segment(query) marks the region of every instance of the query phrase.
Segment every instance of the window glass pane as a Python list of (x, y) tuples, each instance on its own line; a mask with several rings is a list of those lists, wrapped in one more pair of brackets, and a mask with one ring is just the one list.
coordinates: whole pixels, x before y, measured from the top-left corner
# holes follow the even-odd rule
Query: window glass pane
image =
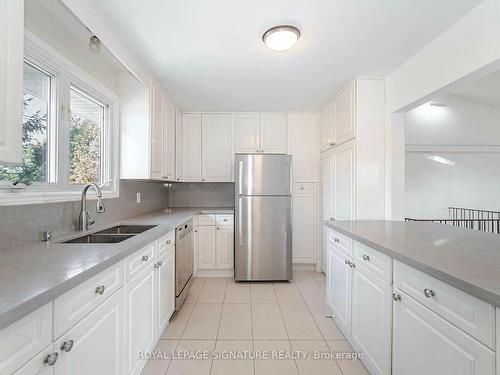
[(50, 111), (51, 76), (32, 65), (25, 62), (23, 74), (24, 85), (23, 102), (23, 121), (22, 138), (23, 156), (21, 165), (0, 165), (0, 180), (9, 180), (15, 184), (22, 183), (29, 185), (33, 182), (48, 182), (48, 128)]
[(70, 183), (81, 184), (85, 184), (95, 182), (101, 182), (103, 167), (102, 149), (103, 141), (103, 134), (105, 118), (105, 111), (106, 107), (102, 104), (76, 88), (72, 87), (70, 95), (70, 108), (71, 112), (70, 131), (70, 166), (69, 177)]

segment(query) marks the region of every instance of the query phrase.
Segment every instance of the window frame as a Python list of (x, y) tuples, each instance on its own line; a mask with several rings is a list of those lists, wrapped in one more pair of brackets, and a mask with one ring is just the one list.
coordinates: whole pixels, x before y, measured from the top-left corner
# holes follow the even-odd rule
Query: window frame
[(70, 92), (72, 87), (82, 92), (106, 106), (102, 151), (104, 155), (102, 168), (104, 182), (109, 181), (102, 189), (103, 198), (114, 198), (119, 196), (119, 99), (116, 93), (94, 78), (73, 62), (28, 30), (25, 30), (24, 61), (51, 75), (51, 85), (50, 124), (48, 124), (49, 182), (37, 182), (25, 188), (14, 187), (5, 183), (0, 183), (0, 206), (72, 201), (80, 200), (83, 185), (69, 183), (69, 171), (70, 151), (69, 140), (70, 126), (69, 122)]

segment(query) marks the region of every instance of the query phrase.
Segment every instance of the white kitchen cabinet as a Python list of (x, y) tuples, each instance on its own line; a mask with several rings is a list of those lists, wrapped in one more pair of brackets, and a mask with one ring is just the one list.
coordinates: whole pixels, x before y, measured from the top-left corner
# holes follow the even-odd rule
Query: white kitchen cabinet
[(183, 115), (180, 111), (176, 111), (175, 132), (175, 180), (179, 182), (183, 180)]
[(356, 81), (351, 81), (335, 98), (333, 102), (333, 119), (335, 140), (333, 141), (337, 144), (340, 144), (356, 136), (355, 119), (355, 95)]
[(200, 114), (183, 114), (182, 155), (183, 160), (182, 177), (182, 181), (193, 182), (198, 182), (202, 180), (202, 118)]
[(269, 154), (274, 153), (286, 153), (286, 121), (284, 113), (277, 112), (260, 113), (260, 152)]
[(0, 39), (0, 124), (0, 162), (12, 162), (19, 163), (22, 159), (22, 120), (23, 80), (24, 36), (24, 1), (0, 0), (0, 21), (2, 32)]
[(390, 374), (391, 370), (392, 332), (392, 287), (388, 282), (376, 276), (357, 262), (354, 268), (352, 286), (352, 335), (353, 345), (356, 350), (363, 352), (363, 361), (373, 375), (381, 375)]
[(234, 140), (236, 153), (286, 153), (286, 123), (285, 114), (281, 112), (267, 112), (265, 113), (235, 113), (235, 136)]
[(325, 106), (321, 112), (320, 117), (320, 151), (322, 152), (327, 150), (331, 148), (335, 145), (334, 140), (334, 105), (330, 102)]
[(201, 160), (202, 168), (202, 176), (201, 181), (205, 182), (231, 182), (233, 173), (233, 115), (231, 114), (202, 114), (202, 139), (201, 143), (202, 151), (202, 156)]
[(150, 89), (152, 121), (151, 124), (151, 179), (161, 180), (163, 177), (163, 164), (164, 142), (166, 119), (166, 99), (161, 87), (156, 80), (152, 80)]
[(215, 226), (203, 226), (199, 225), (198, 228), (198, 269), (216, 269), (216, 231)]
[[(12, 374), (15, 375), (54, 375), (54, 367), (57, 363), (59, 356), (58, 350), (56, 350), (55, 345), (51, 343), (21, 368)], [(48, 365), (48, 358), (54, 358), (57, 357), (55, 364)]]
[(216, 235), (216, 269), (234, 269), (234, 231), (232, 226), (217, 226)]
[(260, 117), (259, 113), (237, 113), (235, 116), (235, 131), (234, 144), (236, 153), (255, 153), (260, 151)]
[(355, 216), (355, 158), (355, 150), (356, 146), (355, 142), (352, 140), (334, 148), (333, 159), (333, 210), (334, 214), (333, 217), (337, 220), (354, 220)]
[(155, 336), (159, 338), (168, 325), (169, 320), (175, 309), (175, 265), (174, 250), (172, 247), (168, 252), (158, 258), (156, 264), (155, 298), (156, 302), (156, 327)]
[(167, 99), (165, 99), (165, 109), (166, 115), (165, 119), (166, 123), (163, 132), (163, 148), (164, 146), (163, 155), (163, 170), (162, 174), (164, 179), (171, 181), (175, 180), (176, 154), (176, 108), (174, 103)]
[(124, 324), (124, 298), (123, 289), (120, 289), (55, 342), (55, 346), (58, 350), (65, 344), (68, 350), (59, 350), (59, 357), (54, 369), (56, 375), (83, 375), (94, 374), (121, 375), (125, 373), (123, 368), (124, 360), (124, 334), (123, 330)]
[(393, 303), (393, 312), (394, 316), (393, 327), (393, 375), (471, 375), (475, 374), (488, 375), (495, 375), (495, 353), (487, 347), (401, 291), (396, 289), (395, 294), (400, 300)]
[(292, 213), (293, 217), (292, 228), (292, 259), (293, 263), (306, 263), (315, 264), (317, 261), (318, 237), (318, 217), (316, 183), (294, 183), (292, 189)]
[(137, 276), (125, 286), (126, 314), (125, 334), (126, 342), (125, 353), (126, 359), (125, 372), (132, 375), (140, 374), (146, 362), (144, 359), (139, 358), (139, 353), (154, 349), (156, 336), (155, 323), (155, 273), (153, 264), (150, 264), (142, 273)]
[(334, 155), (333, 150), (329, 150), (329, 151), (322, 153), (320, 158), (321, 168), (321, 220), (332, 220), (334, 217), (334, 195), (333, 191), (334, 185)]
[(333, 318), (339, 327), (346, 336), (350, 337), (351, 332), (352, 282), (352, 267), (348, 264), (352, 261), (348, 256), (339, 250), (328, 244), (328, 266), (327, 268), (328, 292), (327, 300), (328, 306), (333, 312)]
[(318, 178), (319, 157), (318, 146), (318, 128), (319, 116), (315, 113), (289, 113), (287, 116), (287, 152), (293, 156), (293, 175), (292, 173), (293, 182), (317, 182)]

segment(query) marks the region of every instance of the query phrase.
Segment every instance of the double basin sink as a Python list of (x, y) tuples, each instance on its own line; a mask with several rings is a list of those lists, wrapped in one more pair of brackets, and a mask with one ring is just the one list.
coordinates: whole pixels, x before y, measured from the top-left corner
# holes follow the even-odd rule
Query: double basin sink
[(157, 225), (120, 225), (118, 226), (112, 227), (98, 232), (86, 235), (62, 242), (65, 243), (118, 243), (126, 240), (155, 227)]

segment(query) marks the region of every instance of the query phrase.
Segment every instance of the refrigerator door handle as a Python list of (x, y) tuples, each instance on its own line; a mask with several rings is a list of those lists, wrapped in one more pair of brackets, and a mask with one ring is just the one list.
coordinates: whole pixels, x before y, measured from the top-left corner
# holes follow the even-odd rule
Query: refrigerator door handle
[(240, 199), (238, 199), (238, 226), (239, 244), (242, 245), (243, 245), (243, 232), (242, 227), (243, 223), (242, 212), (242, 200)]
[(243, 188), (242, 184), (243, 178), (243, 161), (241, 160), (239, 161), (238, 172), (238, 179), (239, 195), (242, 195), (243, 193)]

